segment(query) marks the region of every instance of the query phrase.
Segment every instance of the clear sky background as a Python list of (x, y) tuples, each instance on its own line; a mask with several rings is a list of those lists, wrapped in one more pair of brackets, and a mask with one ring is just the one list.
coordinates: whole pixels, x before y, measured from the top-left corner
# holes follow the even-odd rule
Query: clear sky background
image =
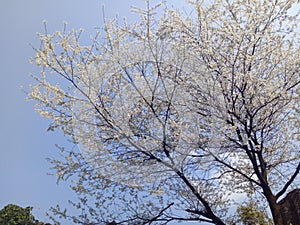
[[(29, 44), (39, 47), (39, 42), (35, 32), (43, 32), (42, 20), (46, 19), (48, 23), (48, 32), (62, 29), (63, 21), (68, 21), (68, 29), (84, 27), (86, 34), (95, 34), (95, 27), (101, 27), (103, 21), (101, 5), (105, 4), (105, 17), (112, 18), (117, 14), (128, 17), (132, 22), (135, 18), (130, 12), (130, 5), (145, 6), (145, 1), (140, 0), (27, 0), (0, 0), (0, 117), (0, 209), (11, 203), (24, 207), (31, 206), (35, 207), (33, 213), (37, 219), (45, 222), (49, 221), (45, 215), (46, 211), (52, 206), (60, 204), (66, 207), (67, 200), (75, 197), (67, 184), (56, 184), (56, 177), (47, 175), (50, 166), (45, 157), (56, 157), (58, 151), (54, 144), (65, 145), (67, 140), (60, 133), (46, 132), (49, 122), (33, 111), (34, 102), (25, 102), (26, 94), (19, 88), (23, 86), (25, 90), (29, 90), (29, 86), (33, 81), (29, 74), (36, 74), (40, 71), (33, 65), (29, 64), (29, 58), (35, 55)], [(181, 7), (185, 0), (169, 1)]]

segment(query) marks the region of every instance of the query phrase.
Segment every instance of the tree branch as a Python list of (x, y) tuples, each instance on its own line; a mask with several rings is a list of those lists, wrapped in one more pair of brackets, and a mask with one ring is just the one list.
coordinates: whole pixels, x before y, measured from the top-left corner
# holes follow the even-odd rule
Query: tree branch
[(277, 198), (275, 199), (277, 199), (283, 195), (286, 191), (288, 188), (292, 183), (295, 179), (299, 173), (300, 169), (300, 163), (299, 163), (294, 173), (288, 181), (281, 190), (281, 191), (278, 192), (275, 197)]

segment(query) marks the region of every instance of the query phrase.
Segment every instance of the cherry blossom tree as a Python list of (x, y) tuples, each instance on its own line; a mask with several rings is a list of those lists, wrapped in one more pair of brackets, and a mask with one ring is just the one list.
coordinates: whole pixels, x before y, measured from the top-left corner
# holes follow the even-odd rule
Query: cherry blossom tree
[(52, 119), (49, 130), (59, 129), (72, 139), (75, 148), (68, 150), (60, 147), (65, 159), (51, 159), (59, 180), (72, 179), (72, 188), (78, 194), (79, 202), (70, 203), (83, 211), (79, 216), (71, 216), (58, 207), (53, 209), (54, 213), (70, 219), (79, 224), (157, 224), (175, 221), (195, 221), (220, 225), (232, 223), (234, 200), (239, 195), (248, 200), (258, 199), (261, 204), (269, 207), (275, 225), (285, 225), (278, 202), (291, 190), (299, 187), (298, 173), (300, 169), (299, 148), (299, 68), (300, 62), (299, 37), (297, 31), (298, 15), (294, 10), (299, 2), (295, 0), (250, 1), (232, 0), (215, 0), (210, 1), (188, 1), (193, 8), (191, 14), (185, 14), (162, 4), (153, 6), (148, 2), (145, 10), (133, 8), (140, 16), (140, 21), (134, 24), (113, 20), (105, 22), (104, 29), (92, 39), (90, 45), (82, 45), (80, 40), (83, 30), (75, 30), (40, 34), (41, 45), (33, 61), (41, 70), (41, 75), (34, 76), (36, 83), (28, 97), (36, 101), (36, 110), (43, 116)]

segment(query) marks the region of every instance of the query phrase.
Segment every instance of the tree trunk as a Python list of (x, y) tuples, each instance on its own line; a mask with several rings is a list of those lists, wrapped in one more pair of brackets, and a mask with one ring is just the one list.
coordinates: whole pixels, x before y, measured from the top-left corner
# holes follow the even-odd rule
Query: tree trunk
[(270, 206), (271, 211), (274, 223), (274, 225), (287, 225), (284, 222), (283, 217), (281, 211), (281, 206), (276, 203), (276, 201), (273, 203), (269, 204)]
[[(278, 203), (279, 208), (280, 206), (280, 211), (283, 222), (282, 224), (285, 225), (299, 225), (300, 223), (300, 189), (296, 189), (287, 194), (287, 196)], [(277, 225), (276, 222), (275, 225)]]
[(283, 217), (281, 211), (281, 205), (280, 205), (276, 202), (276, 198), (269, 189), (265, 189), (265, 191), (264, 193), (269, 204), (270, 209), (271, 211), (274, 224), (275, 225), (285, 225), (284, 222)]
[(274, 225), (300, 225), (300, 189), (296, 189), (287, 194), (287, 196), (278, 203), (276, 201), (276, 197), (272, 194), (266, 195), (271, 211), (274, 223)]

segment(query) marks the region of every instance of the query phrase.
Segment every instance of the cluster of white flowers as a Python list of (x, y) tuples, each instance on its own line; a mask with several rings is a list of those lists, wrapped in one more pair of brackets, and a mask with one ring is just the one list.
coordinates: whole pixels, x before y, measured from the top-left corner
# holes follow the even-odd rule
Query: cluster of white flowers
[[(65, 133), (74, 137), (87, 161), (105, 178), (134, 187), (148, 186), (152, 184), (161, 184), (161, 188), (150, 192), (159, 194), (164, 193), (165, 181), (176, 175), (186, 183), (198, 200), (205, 205), (204, 197), (222, 209), (220, 202), (226, 198), (222, 191), (237, 192), (242, 189), (250, 193), (255, 189), (264, 185), (274, 185), (274, 192), (279, 191), (284, 187), (277, 182), (284, 178), (281, 174), (291, 174), (299, 159), (298, 149), (299, 123), (299, 67), (300, 63), (299, 38), (294, 31), (298, 22), (296, 16), (288, 13), (295, 1), (289, 0), (265, 1), (230, 1), (216, 0), (211, 3), (204, 1), (189, 1), (195, 8), (196, 15), (185, 17), (175, 10), (166, 10), (159, 22), (155, 23), (153, 13), (156, 7), (138, 11), (141, 15), (141, 22), (130, 27), (127, 23), (122, 28), (113, 21), (105, 24), (105, 35), (100, 41), (95, 39), (90, 47), (82, 46), (78, 41), (83, 30), (41, 35), (41, 48), (36, 50), (35, 62), (42, 70), (41, 76), (37, 78), (37, 85), (32, 87), (30, 98), (37, 101), (37, 111), (43, 116), (53, 119), (56, 127), (61, 128)], [(55, 84), (57, 75), (64, 81), (59, 85)], [(197, 188), (192, 188), (193, 184), (197, 184)], [(183, 189), (177, 193), (186, 193)], [(205, 210), (209, 210), (207, 204)]]

